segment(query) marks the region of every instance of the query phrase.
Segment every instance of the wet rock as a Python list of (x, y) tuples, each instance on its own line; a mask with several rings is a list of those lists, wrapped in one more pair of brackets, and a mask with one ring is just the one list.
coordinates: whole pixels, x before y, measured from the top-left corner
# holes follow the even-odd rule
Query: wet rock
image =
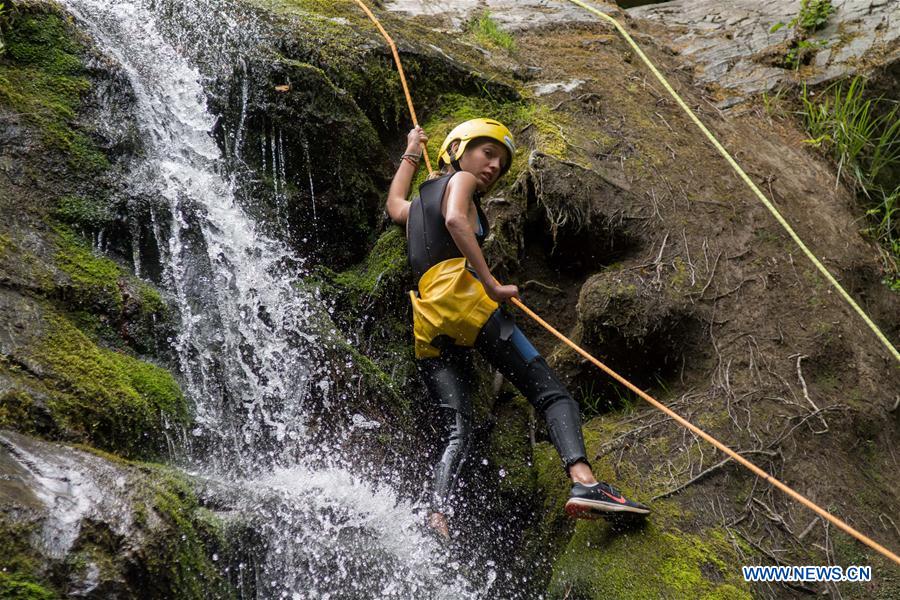
[(185, 481), (160, 467), (134, 465), (58, 444), (52, 444), (4, 430), (0, 434), (0, 534), (16, 536), (13, 551), (0, 556), (0, 566), (5, 574), (51, 589), (62, 596), (92, 598), (227, 598), (233, 593), (218, 567), (211, 558), (217, 552), (225, 556), (225, 539), (214, 534)]
[(895, 25), (900, 16), (900, 7), (897, 3), (868, 0), (850, 0), (834, 3), (836, 9), (823, 29), (808, 36), (808, 41), (817, 45), (810, 48), (803, 62), (808, 65), (794, 71), (781, 64), (795, 35), (791, 27), (785, 26), (775, 31), (770, 31), (776, 23), (787, 23), (797, 15), (799, 4), (775, 1), (740, 0), (729, 2), (675, 0), (671, 2), (628, 9), (630, 15), (656, 23), (656, 38), (693, 66), (695, 76), (699, 82), (721, 86), (728, 96), (719, 105), (729, 106), (753, 95), (772, 89), (781, 82), (807, 81), (816, 85), (860, 73), (867, 73), (885, 68), (900, 59), (900, 29)]
[[(569, 2), (557, 0), (495, 0), (489, 3), (477, 0), (453, 0), (437, 3), (426, 0), (387, 0), (385, 4), (385, 9), (417, 17), (427, 17), (434, 23), (454, 29), (459, 29), (472, 17), (486, 10), (490, 11), (493, 18), (505, 29), (511, 30), (524, 29), (550, 25), (555, 26), (563, 24), (591, 23), (596, 21), (596, 17), (587, 11)], [(600, 1), (592, 4), (600, 10), (614, 15), (621, 14), (621, 10), (613, 4)]]

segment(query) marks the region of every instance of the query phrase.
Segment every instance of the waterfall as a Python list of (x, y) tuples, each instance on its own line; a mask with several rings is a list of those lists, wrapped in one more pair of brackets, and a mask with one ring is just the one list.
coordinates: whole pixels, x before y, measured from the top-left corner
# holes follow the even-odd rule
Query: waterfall
[[(486, 594), (465, 579), (466, 565), (452, 562), (429, 536), (420, 531), (423, 509), (401, 498), (388, 484), (370, 484), (335, 456), (322, 456), (327, 450), (307, 448), (307, 401), (313, 388), (327, 394), (333, 385), (321, 366), (325, 359), (312, 323), (318, 309), (315, 298), (292, 285), (306, 264), (282, 243), (265, 234), (238, 203), (236, 183), (210, 133), (216, 119), (207, 110), (201, 74), (187, 59), (183, 50), (207, 43), (215, 68), (232, 68), (222, 50), (229, 37), (258, 35), (248, 20), (224, 11), (221, 4), (205, 1), (182, 5), (147, 0), (62, 0), (80, 27), (90, 34), (101, 51), (120, 65), (135, 92), (137, 121), (146, 150), (130, 169), (127, 184), (134, 195), (162, 199), (150, 214), (164, 269), (164, 284), (176, 305), (181, 324), (172, 342), (186, 393), (196, 407), (196, 427), (188, 437), (198, 442), (184, 450), (186, 467), (235, 491), (237, 508), (250, 516), (265, 540), (266, 554), (255, 567), (255, 598), (477, 598)], [(270, 132), (271, 168), (277, 193), (284, 195), (285, 155), (280, 132)], [(233, 156), (240, 157), (245, 137), (243, 130), (234, 134)], [(208, 22), (217, 22), (215, 39), (203, 39)], [(245, 65), (241, 127), (245, 121), (247, 78)], [(167, 12), (165, 24), (158, 13)]]

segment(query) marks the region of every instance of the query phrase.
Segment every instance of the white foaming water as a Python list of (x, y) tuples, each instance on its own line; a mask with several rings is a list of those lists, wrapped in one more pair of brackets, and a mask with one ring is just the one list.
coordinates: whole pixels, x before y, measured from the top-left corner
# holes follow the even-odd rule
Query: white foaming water
[(126, 483), (113, 468), (109, 468), (101, 459), (81, 452), (60, 453), (47, 451), (47, 444), (34, 442), (18, 434), (0, 435), (0, 445), (16, 463), (10, 481), (26, 482), (27, 488), (48, 510), (47, 518), (42, 520), (40, 532), (40, 546), (46, 555), (55, 559), (64, 559), (80, 534), (82, 521), (86, 519), (102, 520), (118, 535), (125, 535), (131, 526), (132, 513), (129, 507), (119, 505), (108, 491), (117, 488), (121, 494)]
[[(207, 110), (199, 72), (162, 35), (152, 8), (165, 12), (177, 3), (167, 1), (165, 10), (149, 0), (62, 0), (100, 47), (120, 64), (135, 91), (137, 119), (146, 153), (134, 167), (129, 182), (136, 196), (165, 198), (165, 209), (152, 211), (152, 227), (160, 247), (166, 283), (177, 302), (181, 323), (174, 343), (187, 393), (197, 406), (197, 435), (212, 441), (199, 468), (213, 479), (227, 479), (228, 472), (257, 473), (274, 463), (292, 464), (287, 458), (305, 442), (304, 399), (313, 385), (327, 395), (333, 384), (317, 371), (317, 341), (309, 328), (314, 299), (302, 295), (291, 285), (300, 261), (284, 245), (264, 235), (235, 200), (235, 184), (226, 175), (222, 157), (210, 134), (215, 121)], [(256, 598), (482, 598), (457, 570), (444, 568), (442, 552), (418, 530), (422, 517), (387, 487), (373, 487), (342, 469), (318, 470), (296, 466), (233, 487), (253, 523), (263, 523), (266, 554), (255, 582)], [(204, 31), (202, 23), (220, 16), (219, 24), (231, 22), (229, 15), (215, 15), (216, 2), (205, 1), (177, 7), (178, 29), (179, 45), (200, 48)], [(272, 155), (272, 173), (284, 173), (281, 136)], [(224, 59), (220, 48), (210, 48), (219, 63)], [(196, 30), (192, 39), (182, 37), (193, 26)], [(245, 132), (233, 136), (240, 144)]]
[(220, 152), (210, 135), (215, 120), (207, 111), (199, 73), (158, 33), (152, 13), (139, 2), (104, 0), (66, 0), (66, 5), (86, 26), (107, 54), (115, 58), (126, 72), (137, 97), (137, 109), (147, 157), (132, 171), (130, 185), (146, 195), (159, 195), (166, 200), (172, 220), (165, 234), (157, 227), (167, 282), (177, 300), (182, 322), (175, 344), (188, 392), (197, 405), (197, 421), (220, 437), (232, 435), (226, 423), (238, 422), (241, 445), (252, 446), (270, 437), (280, 442), (289, 435), (294, 439), (303, 439), (303, 404), (316, 352), (311, 336), (304, 333), (312, 311), (311, 300), (293, 289), (288, 265), (300, 263), (283, 245), (263, 235), (235, 201), (234, 183), (225, 178)]
[[(371, 485), (342, 468), (311, 469), (301, 465), (290, 469), (280, 469), (260, 479), (243, 482), (248, 502), (265, 517), (263, 521), (267, 532), (278, 532), (282, 545), (270, 552), (262, 569), (267, 597), (292, 597), (288, 592), (303, 591), (302, 598), (431, 598), (437, 600), (481, 597), (484, 592), (474, 589), (462, 572), (466, 566), (452, 560), (430, 535), (424, 534), (421, 528), (424, 508), (412, 505), (398, 498), (395, 491), (384, 485)], [(344, 546), (355, 546), (355, 551), (339, 560), (334, 560)], [(298, 557), (309, 570), (292, 570), (290, 566), (298, 563)], [(311, 537), (306, 533), (312, 529), (322, 533), (317, 537)], [(484, 589), (488, 589), (493, 578), (489, 577)]]

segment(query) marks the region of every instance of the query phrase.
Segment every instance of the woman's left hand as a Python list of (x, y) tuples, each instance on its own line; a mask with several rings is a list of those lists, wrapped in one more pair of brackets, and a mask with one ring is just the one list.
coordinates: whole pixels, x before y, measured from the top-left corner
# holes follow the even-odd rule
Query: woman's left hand
[(512, 298), (519, 298), (519, 291), (517, 286), (513, 285), (496, 285), (485, 287), (485, 292), (487, 293), (488, 297), (498, 303), (502, 303)]

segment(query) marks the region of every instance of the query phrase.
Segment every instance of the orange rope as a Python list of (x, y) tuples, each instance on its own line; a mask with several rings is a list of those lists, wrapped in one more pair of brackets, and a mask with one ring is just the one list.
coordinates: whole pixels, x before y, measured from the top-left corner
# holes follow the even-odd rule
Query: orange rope
[[(900, 566), (900, 557), (830, 513), (777, 479), (724, 444), (691, 423), (643, 391), (581, 348), (524, 305), (518, 298), (511, 298), (512, 303), (562, 341), (620, 383), (681, 425), (705, 440), (756, 475), (779, 489), (837, 527), (896, 563)], [(390, 44), (401, 79), (414, 124), (417, 124), (411, 97), (409, 93), (399, 56), (394, 43), (375, 17), (366, 7), (361, 0), (356, 0)]]
[(762, 469), (688, 421), (637, 387), (574, 343), (532, 311), (516, 298), (512, 298), (511, 302), (562, 341), (627, 388), (692, 432), (699, 436), (755, 474), (774, 486), (858, 540), (900, 565), (900, 557), (855, 529), (766, 472)]
[[(405, 75), (396, 45), (388, 33), (382, 26), (377, 18), (361, 0), (355, 0), (356, 2), (372, 21), (385, 39), (391, 49), (399, 74), (402, 86), (414, 126), (419, 126), (416, 114), (407, 83)], [(423, 154), (428, 171), (431, 174), (432, 170), (428, 154), (426, 144), (422, 143)]]

